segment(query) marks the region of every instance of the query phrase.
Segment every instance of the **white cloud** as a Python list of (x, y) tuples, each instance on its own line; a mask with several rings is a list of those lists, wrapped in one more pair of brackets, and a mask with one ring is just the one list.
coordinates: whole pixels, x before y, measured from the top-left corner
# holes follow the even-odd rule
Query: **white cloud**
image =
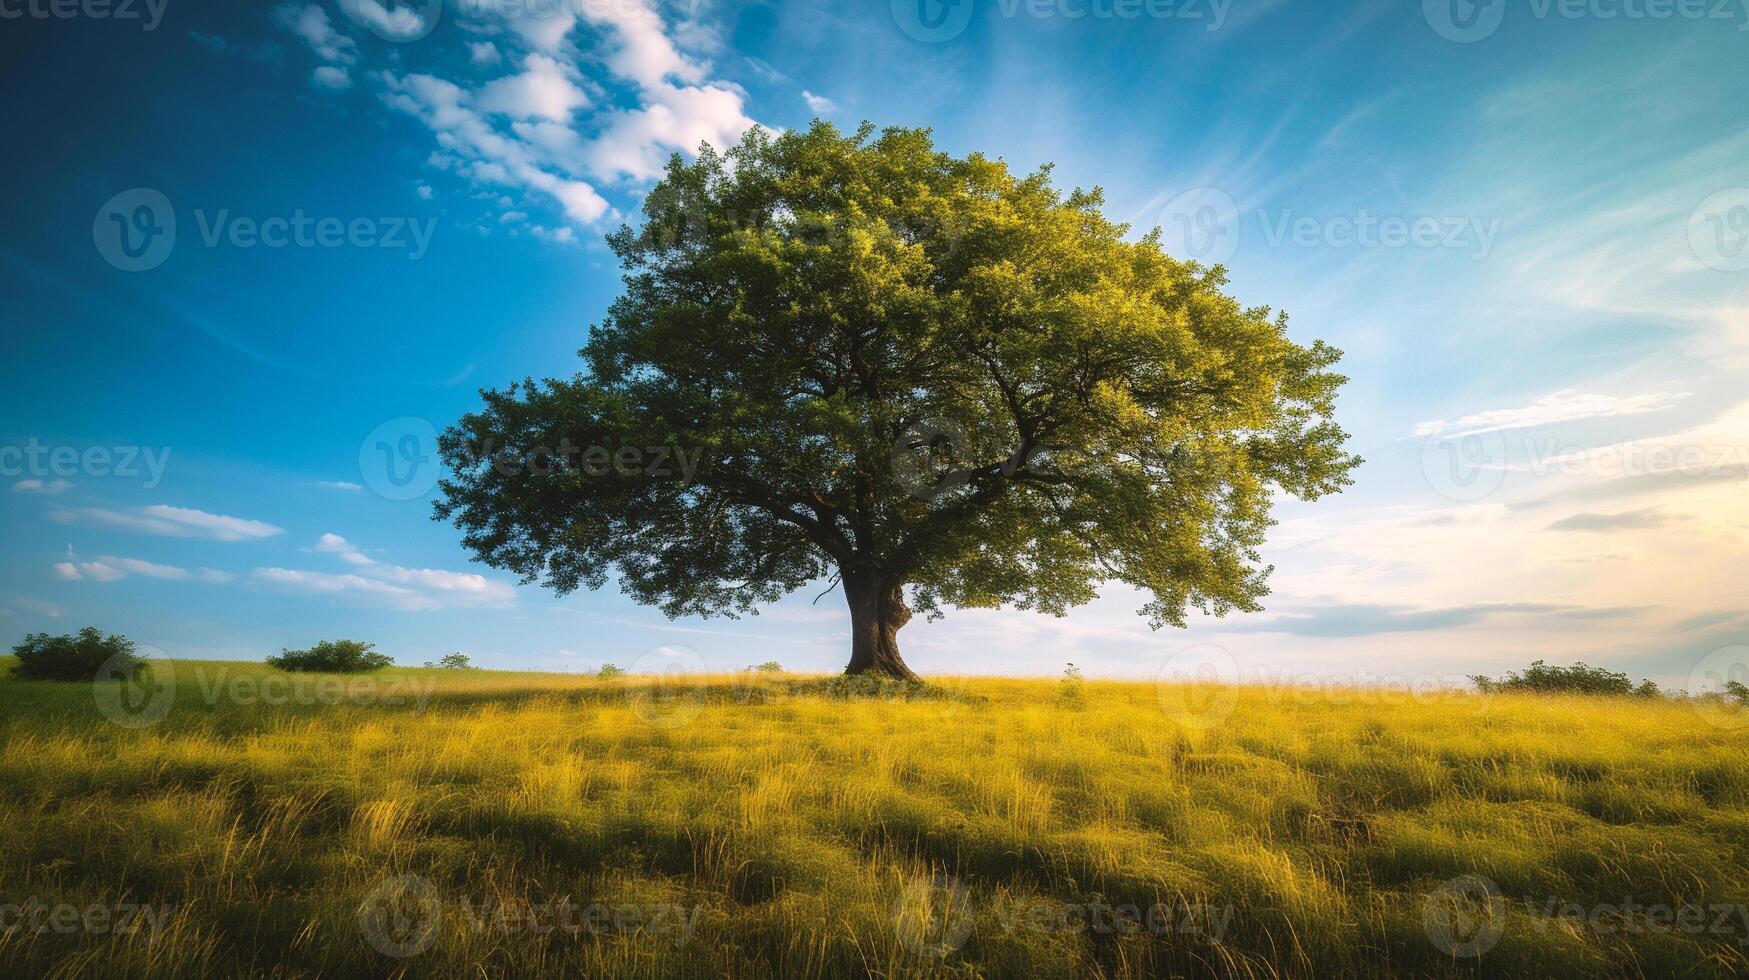
[(408, 611), (419, 611), (439, 608), (438, 602), (416, 591), (354, 574), (336, 574), (271, 567), (264, 567), (253, 570), (251, 580), (259, 584), (287, 591), (330, 596), (363, 604)]
[[(376, 0), (340, 0), (340, 5), (350, 18), (388, 40), (403, 41), (419, 38), (429, 31), (430, 26), (411, 5), (397, 5), (392, 10)], [(440, 16), (440, 8), (434, 6), (433, 17)]]
[(51, 496), (65, 491), (73, 486), (72, 482), (62, 479), (57, 479), (50, 481), (34, 478), (30, 478), (16, 481), (11, 488), (13, 492), (20, 492)]
[(539, 167), (535, 150), (522, 140), (500, 133), (472, 104), (472, 96), (456, 84), (430, 75), (411, 74), (401, 78), (385, 72), (382, 77), (388, 87), (387, 103), (422, 120), (436, 134), (440, 143), (450, 154), (470, 158), (475, 179), (540, 190), (555, 199), (570, 219), (585, 226), (609, 213), (608, 204), (589, 184), (565, 178)]
[(1670, 409), (1678, 401), (1691, 397), (1690, 393), (1654, 393), (1624, 397), (1589, 393), (1568, 389), (1545, 395), (1526, 406), (1483, 411), (1452, 420), (1437, 420), (1420, 423), (1413, 429), (1416, 436), (1450, 435), (1454, 437), (1496, 431), (1534, 427), (1581, 420), (1642, 414)]
[(356, 46), (354, 41), (336, 31), (325, 10), (316, 3), (295, 4), (291, 2), (275, 9), (275, 18), (280, 26), (303, 39), (317, 56), (326, 61), (350, 65), (356, 59)]
[(434, 189), (427, 184), (421, 183), (415, 189), (418, 197), (423, 200), (431, 200), (434, 196)]
[(210, 513), (194, 509), (159, 505), (152, 505), (124, 512), (94, 507), (50, 511), (49, 517), (60, 523), (78, 523), (162, 536), (206, 538), (223, 541), (241, 541), (268, 537), (281, 533), (282, 529), (264, 522)]
[(573, 228), (568, 227), (562, 227), (555, 229), (549, 229), (540, 225), (533, 225), (529, 227), (530, 233), (539, 239), (555, 245), (567, 246), (576, 244), (576, 239)]
[(331, 533), (324, 533), (310, 550), (314, 552), (333, 554), (349, 563), (357, 565), (370, 565), (375, 564), (374, 560), (365, 555), (342, 536)]
[(491, 41), (469, 42), (470, 63), (477, 65), (489, 65), (497, 63), (503, 58), (495, 44)]
[(514, 587), (474, 573), (463, 573), (427, 568), (413, 568), (380, 563), (369, 557), (344, 537), (334, 533), (324, 533), (309, 550), (313, 552), (331, 554), (356, 567), (357, 576), (398, 585), (420, 592), (435, 601), (442, 598), (447, 604), (472, 605), (508, 605), (514, 598)]
[(106, 555), (89, 562), (66, 561), (54, 564), (52, 570), (57, 578), (70, 581), (89, 580), (99, 582), (112, 582), (133, 575), (169, 581), (197, 581), (211, 583), (225, 583), (233, 578), (228, 573), (204, 567), (194, 571), (177, 566), (156, 563), (137, 559)]
[(838, 108), (834, 102), (828, 98), (816, 95), (804, 89), (801, 96), (811, 111), (817, 114), (823, 115), (835, 112)]
[(483, 110), (516, 118), (539, 118), (562, 122), (567, 121), (575, 110), (587, 105), (588, 98), (574, 80), (575, 71), (544, 55), (531, 52), (523, 61), (523, 73), (506, 76), (489, 83), (479, 91), (475, 103)]
[(318, 87), (331, 91), (343, 91), (352, 87), (352, 79), (345, 68), (327, 65), (315, 67), (312, 73), (312, 83)]
[(737, 142), (756, 122), (744, 114), (740, 94), (714, 85), (677, 87), (659, 83), (645, 92), (648, 103), (642, 108), (609, 114), (602, 133), (587, 149), (587, 160), (594, 173), (604, 176), (624, 175), (639, 180), (659, 178), (670, 155), (676, 151), (691, 153), (703, 142), (723, 149)]
[(309, 481), (300, 485), (310, 488), (348, 492), (362, 492), (365, 488), (360, 484), (348, 481)]

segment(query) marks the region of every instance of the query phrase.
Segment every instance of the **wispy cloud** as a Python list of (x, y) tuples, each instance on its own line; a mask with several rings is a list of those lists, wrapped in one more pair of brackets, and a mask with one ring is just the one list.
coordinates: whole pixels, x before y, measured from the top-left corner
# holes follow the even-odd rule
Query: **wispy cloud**
[(58, 479), (47, 481), (37, 478), (27, 478), (15, 482), (11, 488), (13, 492), (26, 493), (49, 496), (57, 495), (74, 486), (70, 481), (63, 479)]
[(1636, 415), (1669, 409), (1681, 400), (1692, 397), (1691, 393), (1653, 393), (1630, 396), (1615, 396), (1577, 391), (1568, 389), (1542, 396), (1528, 405), (1483, 411), (1450, 420), (1436, 420), (1419, 423), (1413, 430), (1415, 435), (1424, 437), (1440, 435), (1459, 437), (1489, 432), (1536, 427), (1581, 420)]
[(50, 519), (66, 524), (82, 524), (161, 536), (203, 538), (224, 541), (240, 541), (264, 538), (282, 533), (282, 528), (260, 521), (209, 513), (201, 510), (163, 505), (152, 505), (124, 511), (95, 507), (53, 510), (49, 513)]
[(1546, 529), (1554, 531), (1604, 531), (1660, 528), (1684, 522), (1687, 518), (1663, 512), (1654, 507), (1614, 514), (1596, 513), (1579, 513), (1554, 522)]

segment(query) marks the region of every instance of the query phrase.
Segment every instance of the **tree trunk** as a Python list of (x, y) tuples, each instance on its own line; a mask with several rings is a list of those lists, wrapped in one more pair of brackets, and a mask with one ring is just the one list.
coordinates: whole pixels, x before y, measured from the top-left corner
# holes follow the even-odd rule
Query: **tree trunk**
[(870, 674), (908, 681), (922, 681), (902, 660), (895, 635), (912, 616), (904, 601), (901, 583), (872, 576), (843, 576), (843, 582), (851, 615), (852, 653), (845, 674), (850, 675)]

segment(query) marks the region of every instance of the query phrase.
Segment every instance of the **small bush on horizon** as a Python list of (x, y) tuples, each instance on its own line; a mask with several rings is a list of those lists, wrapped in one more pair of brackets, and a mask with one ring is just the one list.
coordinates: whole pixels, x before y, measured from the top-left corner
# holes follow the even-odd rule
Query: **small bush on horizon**
[(392, 665), (392, 660), (388, 655), (374, 650), (372, 643), (344, 639), (331, 641), (322, 641), (305, 650), (283, 650), (280, 655), (267, 657), (265, 663), (271, 668), (292, 672), (355, 673), (371, 672)]
[(1066, 699), (1077, 699), (1081, 696), (1084, 680), (1082, 672), (1075, 664), (1068, 662), (1059, 683), (1059, 695)]
[(472, 664), (468, 656), (458, 651), (444, 656), (435, 662), (426, 662), (426, 668), (467, 670), (480, 669)]
[[(132, 641), (121, 635), (104, 635), (96, 627), (86, 627), (72, 635), (51, 636), (46, 633), (30, 634), (11, 651), (19, 660), (12, 673), (13, 677), (24, 680), (89, 681), (96, 679), (132, 679), (148, 666), (145, 660), (134, 653), (135, 647)], [(99, 672), (107, 663), (111, 678), (98, 678)]]
[(781, 673), (784, 669), (780, 663), (776, 661), (767, 661), (750, 668), (751, 671), (762, 673)]
[(611, 663), (604, 663), (597, 671), (596, 676), (603, 679), (610, 679), (620, 677), (626, 675), (626, 670)]
[(1645, 679), (1636, 687), (1627, 674), (1578, 662), (1571, 666), (1550, 666), (1538, 659), (1522, 672), (1512, 672), (1499, 679), (1480, 674), (1469, 677), (1482, 693), (1505, 692), (1522, 692), (1544, 694), (1580, 694), (1584, 695), (1658, 697), (1660, 692), (1656, 684)]
[(1725, 682), (1724, 690), (1727, 696), (1746, 706), (1749, 706), (1749, 687), (1740, 681), (1730, 680)]

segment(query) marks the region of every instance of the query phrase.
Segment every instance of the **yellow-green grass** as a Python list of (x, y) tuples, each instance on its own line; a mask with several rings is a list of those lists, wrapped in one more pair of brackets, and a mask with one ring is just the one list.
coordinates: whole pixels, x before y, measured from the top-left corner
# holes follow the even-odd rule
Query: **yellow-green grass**
[[(1143, 683), (968, 679), (921, 697), (842, 696), (825, 681), (792, 677), (598, 680), (576, 676), (388, 669), (344, 695), (337, 679), (291, 679), (259, 665), (175, 662), (175, 699), (158, 723), (124, 728), (99, 706), (92, 684), (0, 681), (0, 976), (1164, 976), (1742, 976), (1749, 970), (1749, 739), (1676, 702), (1545, 697), (1162, 689)], [(122, 935), (109, 928), (36, 929), (7, 903), (30, 909), (148, 906), (150, 922)], [(1482, 889), (1478, 925), (1449, 918), (1452, 880)], [(490, 904), (549, 916), (571, 902), (564, 922), (470, 916)], [(1140, 928), (1114, 927), (1110, 907), (1156, 910)]]

